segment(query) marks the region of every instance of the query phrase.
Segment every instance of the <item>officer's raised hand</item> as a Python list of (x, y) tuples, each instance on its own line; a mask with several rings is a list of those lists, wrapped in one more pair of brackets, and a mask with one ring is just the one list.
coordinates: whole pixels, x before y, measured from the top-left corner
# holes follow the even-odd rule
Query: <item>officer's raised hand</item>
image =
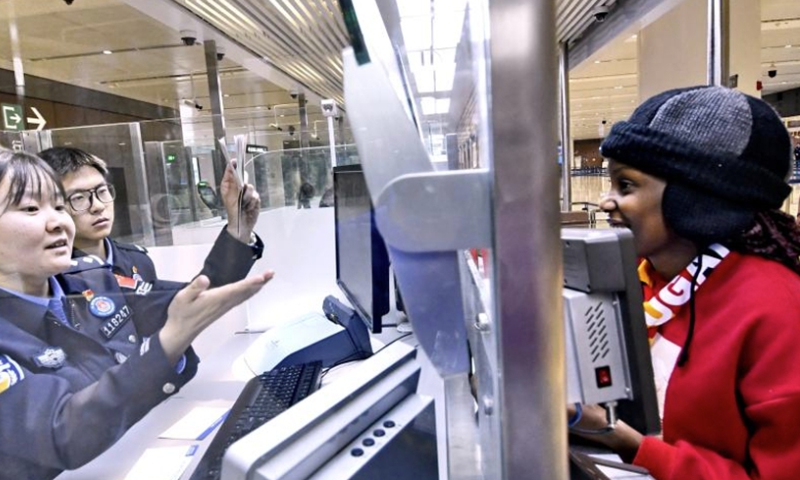
[[(252, 230), (256, 223), (260, 212), (260, 197), (252, 184), (245, 184), (240, 188), (236, 178), (235, 166), (236, 160), (232, 160), (226, 167), (220, 186), (221, 197), (228, 216), (228, 225), (227, 229), (230, 234), (244, 243), (250, 243)], [(240, 206), (239, 199), (241, 194), (241, 214), (239, 210)]]
[(174, 363), (178, 361), (180, 357), (188, 348), (196, 336), (212, 323), (234, 307), (247, 300), (256, 293), (274, 276), (274, 272), (268, 271), (258, 275), (252, 276), (236, 282), (214, 288), (209, 288), (209, 279), (204, 275), (198, 276), (187, 286), (177, 293), (168, 308), (168, 317), (164, 326), (159, 333), (160, 342), (169, 360)]

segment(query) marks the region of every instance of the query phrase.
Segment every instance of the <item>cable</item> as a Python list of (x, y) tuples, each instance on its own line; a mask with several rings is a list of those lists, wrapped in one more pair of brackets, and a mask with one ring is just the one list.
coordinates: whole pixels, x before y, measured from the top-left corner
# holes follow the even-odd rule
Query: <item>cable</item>
[[(321, 374), (321, 378), (322, 378), (333, 369), (341, 366), (347, 363), (351, 363), (357, 361), (362, 360), (361, 358), (351, 359), (354, 355), (359, 355), (361, 352), (356, 352), (358, 353), (348, 355), (345, 357), (337, 361), (332, 365), (326, 369), (325, 368)], [(407, 337), (413, 334), (411, 333), (406, 333), (406, 334), (399, 336), (383, 346), (378, 350), (371, 355), (376, 355), (394, 343)]]
[(575, 426), (580, 420), (583, 415), (582, 407), (579, 410), (576, 403), (576, 412), (575, 419), (570, 419), (569, 427), (569, 431), (574, 433), (586, 435), (605, 435), (613, 432), (615, 429), (617, 421), (616, 407), (617, 405), (616, 401), (611, 401), (604, 404), (603, 405), (606, 411), (607, 421), (607, 426), (597, 429), (587, 429)]

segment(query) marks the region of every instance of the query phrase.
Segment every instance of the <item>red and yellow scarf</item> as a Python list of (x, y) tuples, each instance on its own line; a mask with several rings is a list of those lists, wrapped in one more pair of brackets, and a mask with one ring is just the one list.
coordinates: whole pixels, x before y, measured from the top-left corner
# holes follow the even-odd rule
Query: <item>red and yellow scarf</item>
[(691, 295), (691, 285), (702, 256), (702, 271), (697, 275), (695, 291), (699, 289), (714, 270), (729, 254), (730, 250), (719, 244), (713, 244), (696, 257), (686, 268), (660, 289), (656, 289), (656, 274), (647, 258), (641, 261), (638, 270), (638, 274), (643, 286), (645, 319), (648, 327), (648, 335), (652, 342), (659, 327), (676, 316), (682, 307), (689, 302)]

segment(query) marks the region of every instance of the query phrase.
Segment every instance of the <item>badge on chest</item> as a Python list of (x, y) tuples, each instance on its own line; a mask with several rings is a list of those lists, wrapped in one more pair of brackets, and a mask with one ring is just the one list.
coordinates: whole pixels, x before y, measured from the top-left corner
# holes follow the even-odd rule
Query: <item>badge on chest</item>
[(127, 305), (122, 305), (119, 309), (111, 298), (104, 296), (96, 296), (91, 290), (87, 290), (82, 293), (88, 304), (89, 312), (94, 316), (104, 321), (101, 325), (99, 329), (102, 335), (107, 339), (111, 339), (124, 325), (131, 318), (131, 308)]

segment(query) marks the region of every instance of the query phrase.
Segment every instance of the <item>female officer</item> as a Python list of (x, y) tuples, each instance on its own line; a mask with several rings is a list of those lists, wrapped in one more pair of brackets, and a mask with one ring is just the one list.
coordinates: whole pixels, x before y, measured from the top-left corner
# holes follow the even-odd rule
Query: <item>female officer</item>
[(108, 267), (97, 262), (71, 259), (74, 225), (66, 209), (63, 190), (53, 170), (37, 157), (23, 153), (1, 152), (0, 157), (0, 419), (0, 479), (53, 478), (62, 470), (79, 467), (105, 450), (154, 406), (180, 389), (196, 372), (198, 359), (190, 347), (193, 338), (231, 308), (253, 295), (273, 276), (269, 272), (209, 290), (209, 279), (201, 274), (189, 286), (157, 280), (147, 292), (122, 289)]
[[(778, 210), (791, 190), (786, 182), (791, 156), (789, 135), (777, 114), (763, 101), (724, 87), (696, 87), (665, 92), (644, 102), (627, 121), (616, 124), (602, 144), (602, 154), (608, 159), (612, 190), (601, 203), (612, 226), (632, 229), (639, 256), (644, 258), (639, 270), (644, 290), (645, 314), (651, 336), (651, 351), (662, 418), (663, 438), (645, 437), (621, 422), (609, 434), (589, 436), (648, 469), (656, 479), (795, 479), (800, 468), (800, 254), (800, 233), (792, 218)], [(602, 429), (606, 422), (603, 410), (587, 406), (577, 427), (593, 430)]]

